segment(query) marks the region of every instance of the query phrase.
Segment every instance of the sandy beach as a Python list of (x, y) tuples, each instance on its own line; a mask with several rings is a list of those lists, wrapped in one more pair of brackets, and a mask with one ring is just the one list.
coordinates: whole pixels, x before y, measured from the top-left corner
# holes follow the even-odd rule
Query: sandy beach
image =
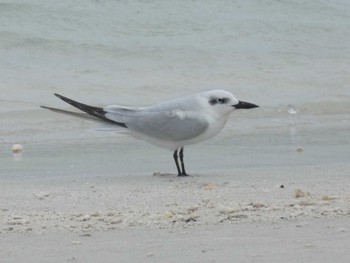
[[(268, 262), (349, 262), (350, 252), (350, 77), (350, 5), (348, 1), (183, 1), (73, 1), (18, 0), (0, 2), (0, 262)], [(144, 106), (211, 89), (227, 89), (238, 98), (260, 105), (259, 109), (238, 111), (231, 115), (223, 131), (216, 138), (186, 148), (185, 155), (188, 178), (177, 178), (172, 153), (132, 138), (116, 129), (107, 131), (105, 126), (40, 109), (40, 105), (72, 109), (52, 95), (59, 93), (88, 104), (99, 106), (109, 104)], [(21, 153), (11, 153), (14, 144), (17, 148)]]
[(282, 260), (286, 262), (328, 262), (336, 259), (336, 262), (345, 262), (349, 256), (349, 232), (350, 196), (348, 186), (349, 166), (339, 167), (308, 167), (286, 168), (267, 171), (239, 169), (232, 173), (204, 174), (181, 178), (167, 174), (157, 174), (145, 176), (117, 177), (110, 175), (89, 176), (85, 178), (80, 177), (75, 179), (67, 178), (9, 182), (1, 184), (0, 195), (2, 202), (0, 239), (3, 262), (185, 262), (232, 262), (233, 258), (240, 262), (268, 262)]

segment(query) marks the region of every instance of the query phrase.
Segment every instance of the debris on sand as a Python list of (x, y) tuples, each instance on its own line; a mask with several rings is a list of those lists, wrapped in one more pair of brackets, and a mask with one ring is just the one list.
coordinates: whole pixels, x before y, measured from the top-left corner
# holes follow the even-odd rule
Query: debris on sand
[(336, 197), (328, 196), (329, 195), (326, 195), (322, 196), (322, 201), (331, 201), (336, 199)]
[(209, 184), (204, 185), (204, 190), (212, 190), (216, 188), (217, 186), (216, 185), (212, 183), (207, 183)]
[(33, 192), (33, 196), (38, 199), (41, 200), (43, 200), (51, 195), (50, 193), (44, 192)]
[(300, 189), (296, 189), (295, 192), (295, 198), (309, 197), (310, 196), (310, 192), (307, 192)]

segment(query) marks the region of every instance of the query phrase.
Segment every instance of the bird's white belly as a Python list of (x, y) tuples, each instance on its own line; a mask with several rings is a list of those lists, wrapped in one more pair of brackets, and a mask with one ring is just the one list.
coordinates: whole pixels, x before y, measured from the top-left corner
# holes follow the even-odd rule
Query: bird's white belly
[(162, 148), (168, 149), (172, 151), (178, 149), (187, 145), (194, 144), (207, 140), (217, 135), (223, 128), (226, 122), (226, 120), (217, 120), (212, 119), (208, 120), (209, 124), (207, 129), (203, 133), (198, 136), (194, 137), (190, 139), (178, 141), (166, 140), (161, 140), (154, 137), (148, 136), (143, 134), (133, 133), (130, 134), (136, 138), (141, 139), (149, 143), (153, 144)]

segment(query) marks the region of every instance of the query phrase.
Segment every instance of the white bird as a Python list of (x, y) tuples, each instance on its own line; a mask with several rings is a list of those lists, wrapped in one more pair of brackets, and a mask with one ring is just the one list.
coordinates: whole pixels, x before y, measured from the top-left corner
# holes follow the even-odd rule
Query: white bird
[(166, 101), (146, 107), (140, 107), (136, 108), (113, 105), (109, 105), (104, 107), (96, 107), (87, 105), (70, 99), (58, 94), (54, 94), (59, 98), (86, 113), (78, 113), (45, 106), (40, 107), (58, 112), (72, 115), (80, 117), (97, 119), (101, 121), (111, 123), (129, 131), (132, 136), (166, 149), (173, 151), (173, 157), (177, 168), (178, 176), (187, 176), (183, 159), (184, 146), (197, 143), (211, 138), (219, 133), (223, 128), (230, 114), (236, 109), (247, 109), (259, 107), (257, 105), (247, 102), (237, 100), (230, 92), (222, 90), (212, 90), (177, 99)]

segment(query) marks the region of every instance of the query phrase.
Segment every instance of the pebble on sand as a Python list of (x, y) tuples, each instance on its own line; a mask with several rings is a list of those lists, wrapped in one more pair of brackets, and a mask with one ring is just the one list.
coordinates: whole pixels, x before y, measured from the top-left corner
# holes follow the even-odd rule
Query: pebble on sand
[(300, 153), (302, 153), (304, 150), (304, 148), (300, 146), (296, 148), (296, 151)]
[(255, 208), (260, 208), (265, 207), (265, 204), (256, 202), (251, 202), (253, 203), (249, 204)]

